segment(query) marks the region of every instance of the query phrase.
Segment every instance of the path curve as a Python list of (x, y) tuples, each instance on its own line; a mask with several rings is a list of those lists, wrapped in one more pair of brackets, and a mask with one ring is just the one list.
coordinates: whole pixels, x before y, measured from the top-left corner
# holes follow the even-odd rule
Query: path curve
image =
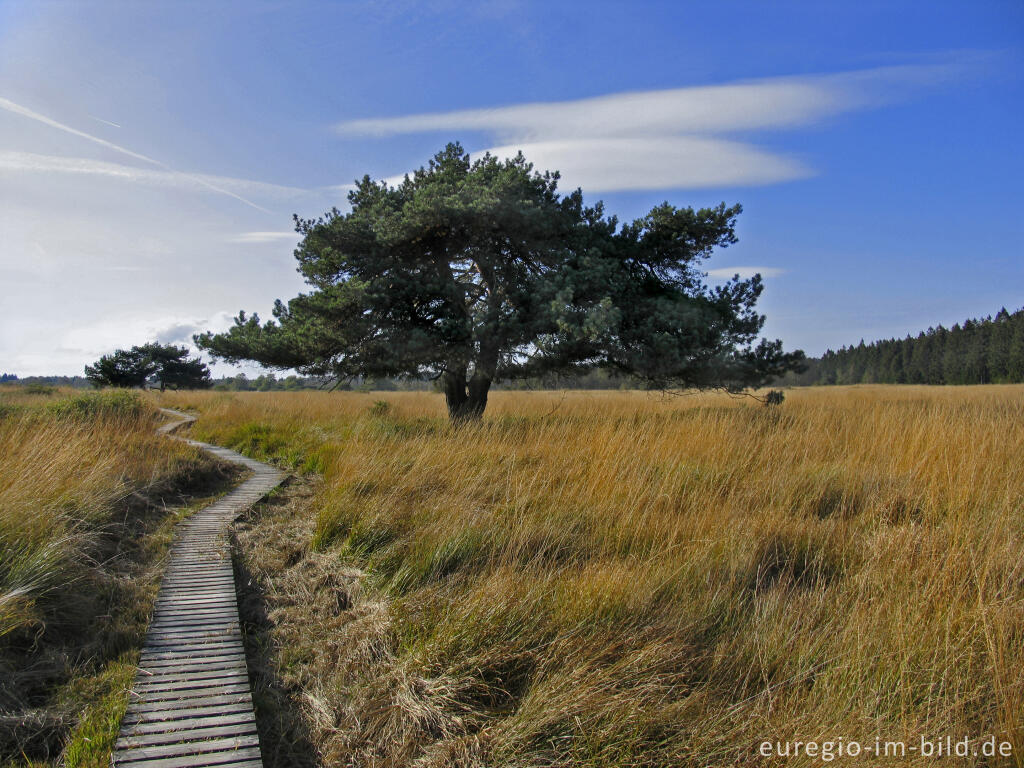
[[(114, 766), (129, 768), (178, 768), (206, 766), (221, 768), (262, 768), (262, 762), (239, 623), (228, 531), (231, 523), (285, 479), (286, 473), (225, 448), (191, 440), (184, 440), (226, 461), (244, 466), (254, 473), (234, 490), (179, 524), (141, 655), (139, 665), (112, 758)], [(161, 411), (178, 419), (158, 428), (162, 435), (195, 421), (194, 417), (167, 408)]]

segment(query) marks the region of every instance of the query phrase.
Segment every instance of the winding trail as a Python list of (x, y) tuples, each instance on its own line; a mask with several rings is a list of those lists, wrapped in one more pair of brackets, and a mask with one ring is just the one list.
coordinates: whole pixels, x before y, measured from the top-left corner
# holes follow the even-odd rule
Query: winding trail
[[(231, 522), (284, 480), (284, 472), (230, 450), (191, 440), (185, 441), (225, 460), (240, 465), (254, 472), (240, 486), (179, 524), (140, 659), (129, 702), (112, 757), (113, 765), (128, 768), (178, 768), (205, 766), (224, 768), (262, 768), (261, 756), (240, 629), (228, 533)], [(182, 412), (160, 409), (176, 419), (157, 430), (164, 435), (196, 419)]]

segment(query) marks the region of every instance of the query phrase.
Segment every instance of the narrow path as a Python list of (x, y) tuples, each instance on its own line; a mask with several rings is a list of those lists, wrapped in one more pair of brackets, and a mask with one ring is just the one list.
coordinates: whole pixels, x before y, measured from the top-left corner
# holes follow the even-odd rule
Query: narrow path
[[(223, 768), (261, 768), (262, 762), (239, 624), (233, 572), (227, 534), (231, 522), (283, 481), (286, 473), (225, 448), (189, 440), (185, 441), (221, 458), (252, 470), (254, 474), (233, 491), (180, 524), (161, 585), (126, 712), (112, 758), (113, 765), (128, 768), (178, 768), (208, 766)], [(195, 419), (181, 412), (161, 409), (176, 419), (157, 430), (165, 434)]]

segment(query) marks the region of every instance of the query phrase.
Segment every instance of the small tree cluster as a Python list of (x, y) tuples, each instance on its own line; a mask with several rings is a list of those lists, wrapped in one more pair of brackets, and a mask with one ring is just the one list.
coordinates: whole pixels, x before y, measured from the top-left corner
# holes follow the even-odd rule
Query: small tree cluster
[(125, 350), (120, 349), (109, 355), (102, 356), (95, 364), (85, 366), (86, 377), (96, 386), (109, 386), (127, 388), (151, 386), (159, 387), (161, 391), (168, 389), (199, 389), (208, 388), (213, 384), (207, 365), (197, 358), (189, 358), (188, 347), (151, 343)]

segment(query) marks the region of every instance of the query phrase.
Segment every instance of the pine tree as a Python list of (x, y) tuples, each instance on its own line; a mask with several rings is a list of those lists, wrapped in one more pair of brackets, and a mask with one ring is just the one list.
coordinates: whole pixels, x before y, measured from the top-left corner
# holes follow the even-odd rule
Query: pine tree
[(583, 374), (598, 368), (629, 376), (657, 388), (721, 388), (734, 391), (760, 385), (802, 365), (803, 353), (784, 353), (781, 341), (757, 340), (765, 318), (753, 311), (764, 286), (759, 276), (707, 287), (700, 265), (715, 249), (735, 243), (734, 225), (740, 206), (692, 210), (663, 203), (629, 225), (604, 216), (603, 206), (585, 207), (580, 189), (562, 197), (557, 190), (558, 173), (537, 173), (521, 154), (506, 162), (489, 155), (473, 162), (458, 144), (451, 144), (396, 187), (364, 177), (349, 196), (351, 212), (334, 210), (315, 220), (295, 220), (302, 240), (295, 252), (301, 273), (314, 290), (276, 305), (272, 322), (241, 313), (228, 333), (196, 336), (199, 346), (228, 361), (252, 360), (268, 366), (342, 378), (432, 378), (440, 381), (453, 422), (481, 417), (493, 382), (562, 373)]

